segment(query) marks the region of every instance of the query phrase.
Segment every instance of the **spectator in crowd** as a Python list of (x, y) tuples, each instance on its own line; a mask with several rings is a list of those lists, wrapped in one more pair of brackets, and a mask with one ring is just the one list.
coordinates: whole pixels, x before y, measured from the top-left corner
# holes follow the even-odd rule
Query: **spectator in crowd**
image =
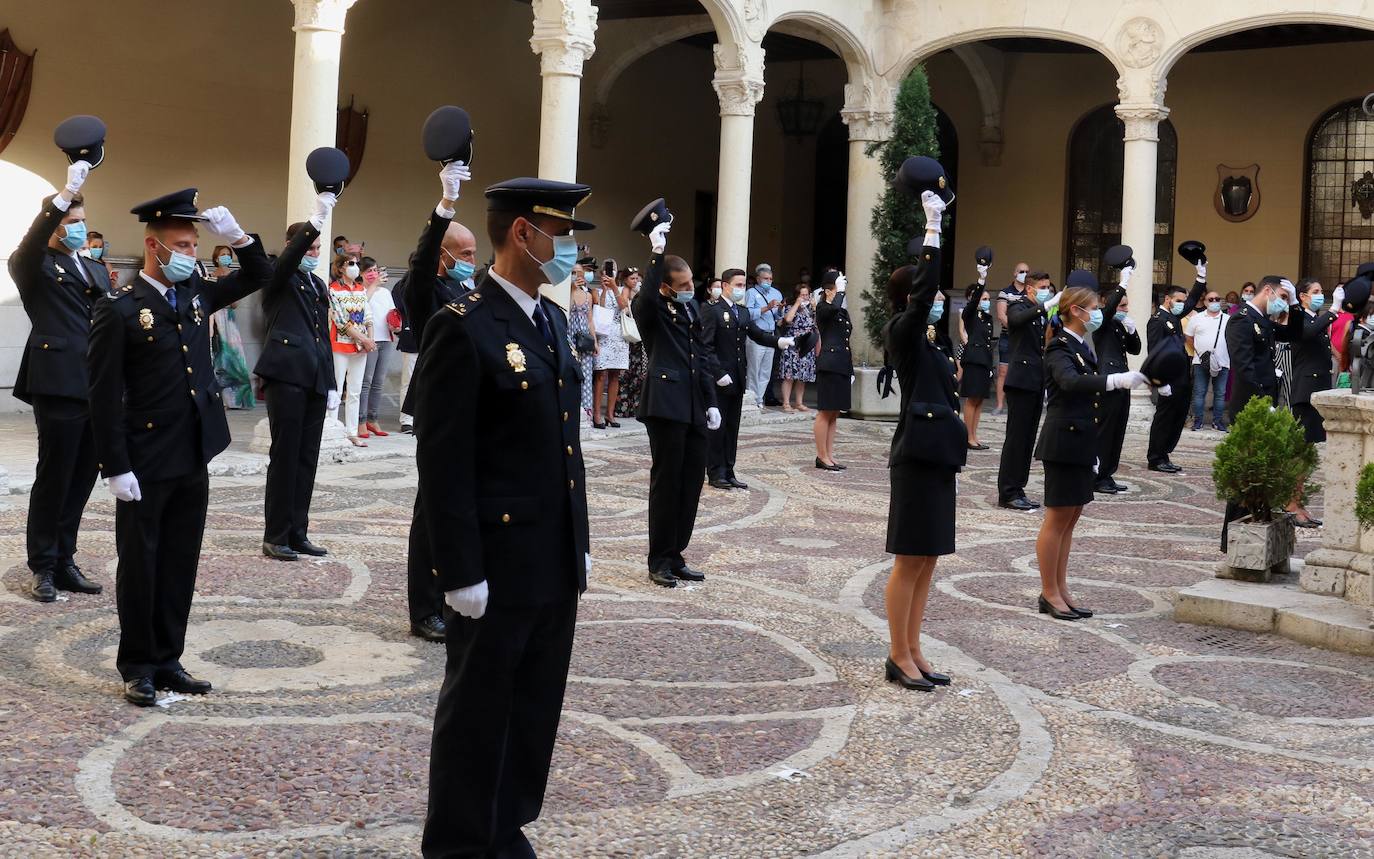
[(1333, 370), (1332, 374), (1333, 384), (1348, 367), (1348, 361), (1345, 352), (1348, 330), (1355, 317), (1341, 307), (1344, 296), (1344, 281), (1337, 284), (1331, 300), (1328, 304), (1329, 312), (1335, 313), (1336, 318), (1330, 330), (1330, 340), (1333, 351)]
[[(209, 317), (212, 358), (216, 379), (222, 387), (222, 404), (229, 409), (253, 409), (256, 403), (252, 375), (246, 362), (241, 335), (235, 313), (237, 301), (224, 307)], [(229, 245), (217, 245), (213, 250), (209, 272), (215, 278), (226, 278), (231, 272), (230, 266), (235, 260), (234, 250)]]
[(400, 410), (399, 419), (401, 432), (405, 434), (414, 434), (414, 417), (405, 411), (405, 403), (416, 365), (420, 345), (410, 322), (405, 297), (408, 276), (403, 276), (392, 290), (392, 300), (400, 320), (400, 328), (395, 335), (395, 351), (400, 354), (402, 361), (399, 396)]
[(337, 259), (345, 256), (348, 241), (345, 236), (339, 235), (334, 238), (332, 246), (333, 248), (333, 257)]
[[(629, 365), (627, 371), (622, 374), (617, 405), (617, 414), (634, 417), (638, 411), (640, 399), (647, 373), (647, 358), (641, 342), (629, 344)], [(619, 272), (620, 284), (631, 303), (640, 290), (642, 277), (637, 268), (632, 267)], [(740, 290), (740, 303), (744, 300), (743, 290)]]
[(588, 277), (594, 278), (594, 260), (585, 259), (574, 265), (571, 277), (571, 292), (568, 333), (572, 348), (580, 363), (583, 374), (583, 380), (580, 401), (585, 416), (590, 419), (592, 415), (592, 384), (596, 351), (596, 334), (591, 310), (592, 304)]
[(838, 270), (827, 270), (821, 277), (819, 298), (816, 308), (816, 326), (819, 332), (819, 349), (815, 361), (817, 383), (817, 415), (812, 429), (817, 453), (816, 467), (828, 470), (843, 470), (847, 467), (836, 463), (834, 447), (838, 415), (850, 409), (853, 368), (850, 341), (852, 326), (846, 303), (847, 279)]
[(1203, 424), (1209, 387), (1212, 395), (1212, 413), (1211, 428), (1218, 430), (1225, 430), (1223, 417), (1230, 363), (1226, 345), (1225, 328), (1230, 316), (1223, 312), (1221, 299), (1215, 290), (1208, 290), (1204, 297), (1204, 311), (1190, 317), (1185, 326), (1186, 340), (1192, 354), (1193, 389), (1192, 394), (1193, 431), (1200, 430)]
[(342, 403), (345, 425), (350, 440), (355, 446), (366, 447), (368, 443), (358, 434), (359, 424), (360, 392), (367, 361), (367, 353), (376, 349), (372, 336), (374, 323), (364, 283), (360, 280), (361, 268), (358, 262), (351, 255), (345, 258), (342, 274), (330, 284), (331, 314), (331, 343), (334, 356), (336, 390), (344, 392)]
[(87, 238), (87, 245), (82, 254), (100, 264), (107, 269), (111, 289), (117, 288), (119, 284), (118, 272), (109, 264), (110, 248), (102, 233), (95, 231), (89, 231)]
[(1010, 335), (1007, 312), (1009, 302), (1017, 301), (1026, 294), (1028, 277), (1030, 273), (1029, 265), (1025, 262), (1018, 262), (1014, 268), (1013, 282), (1001, 291), (994, 309), (999, 333), (998, 344), (998, 361), (996, 383), (996, 404), (993, 415), (1006, 415), (1006, 402), (1004, 388), (1010, 360)]
[[(814, 349), (808, 349), (805, 354), (800, 354), (794, 344), (783, 351), (781, 365), (783, 410), (788, 413), (811, 411), (803, 402), (806, 383), (816, 381), (816, 353)], [(795, 340), (816, 327), (811, 301), (811, 289), (805, 285), (798, 285), (795, 291), (795, 297), (785, 313), (783, 321), (787, 335)]]
[[(614, 278), (602, 271), (593, 295), (597, 306), (604, 309), (602, 316), (608, 324), (597, 328), (597, 349), (594, 361), (595, 373), (593, 388), (593, 426), (598, 428), (622, 426), (615, 418), (622, 372), (628, 369), (630, 361), (629, 346), (621, 332), (621, 315), (629, 313), (630, 295)], [(598, 421), (604, 403), (606, 412), (604, 421)]]
[(1239, 301), (1231, 306), (1229, 313), (1234, 316), (1237, 313), (1243, 313), (1246, 305), (1253, 300), (1256, 290), (1256, 285), (1252, 282), (1247, 281), (1243, 285), (1239, 297)]
[(363, 422), (358, 429), (359, 438), (366, 438), (370, 435), (385, 437), (390, 434), (381, 428), (378, 422), (394, 346), (394, 338), (400, 331), (399, 318), (390, 289), (385, 284), (386, 271), (370, 257), (364, 257), (360, 263), (361, 276), (373, 324), (373, 338), (376, 348), (366, 353), (366, 362), (360, 390), (361, 396), (360, 415)]
[[(773, 273), (770, 264), (762, 263), (755, 268), (755, 283), (747, 290), (746, 305), (750, 324), (773, 334), (783, 317), (783, 298), (781, 292), (773, 286)], [(762, 409), (769, 391), (775, 350), (750, 341), (746, 345), (746, 361), (748, 372), (746, 384), (746, 402), (752, 390), (756, 407)]]
[[(1275, 400), (1275, 408), (1291, 409), (1292, 364), (1293, 364), (1291, 343), (1277, 340), (1274, 345), (1274, 355), (1273, 359), (1278, 383)], [(1276, 326), (1288, 330), (1293, 319), (1293, 310), (1290, 306), (1290, 311), (1286, 311), (1275, 319)]]
[[(1297, 286), (1299, 306), (1289, 311), (1297, 316), (1293, 328), (1295, 336), (1292, 345), (1292, 375), (1290, 393), (1292, 413), (1303, 425), (1307, 442), (1315, 444), (1325, 442), (1326, 436), (1322, 415), (1311, 403), (1312, 394), (1332, 388), (1332, 350), (1330, 330), (1337, 317), (1326, 307), (1326, 297), (1321, 283), (1311, 279), (1304, 279)], [(1322, 524), (1307, 511), (1303, 503), (1304, 487), (1300, 486), (1287, 509), (1294, 514), (1297, 524), (1317, 525)]]
[(1234, 290), (1226, 292), (1223, 309), (1228, 316), (1234, 314), (1241, 301), (1239, 293)]

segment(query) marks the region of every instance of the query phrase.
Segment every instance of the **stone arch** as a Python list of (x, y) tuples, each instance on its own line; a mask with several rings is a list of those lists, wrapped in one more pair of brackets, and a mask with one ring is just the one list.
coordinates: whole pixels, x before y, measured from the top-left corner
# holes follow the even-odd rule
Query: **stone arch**
[(617, 55), (605, 69), (601, 71), (593, 92), (592, 103), (604, 105), (608, 103), (616, 82), (633, 64), (657, 50), (683, 39), (707, 33), (718, 32), (712, 22), (693, 20), (663, 30), (647, 38), (635, 42), (631, 48)]
[[(1309, 9), (1300, 11), (1278, 11), (1256, 14), (1248, 14), (1243, 19), (1223, 20), (1212, 26), (1196, 30), (1173, 41), (1163, 52), (1155, 64), (1155, 75), (1162, 80), (1166, 77), (1178, 60), (1198, 46), (1227, 35), (1265, 27), (1286, 24), (1322, 24), (1374, 31), (1374, 21), (1367, 15), (1346, 14)], [(1274, 6), (1283, 5), (1275, 1)]]
[(1051, 28), (1006, 26), (953, 33), (921, 44), (909, 51), (889, 69), (879, 71), (883, 74), (894, 73), (894, 80), (900, 80), (922, 61), (942, 51), (995, 38), (1034, 38), (1065, 42), (1089, 48), (1107, 61), (1120, 76), (1126, 74), (1127, 68), (1117, 55), (1101, 42), (1078, 33)]
[(817, 42), (837, 54), (845, 64), (850, 84), (859, 83), (874, 76), (871, 53), (853, 31), (837, 19), (809, 10), (792, 10), (781, 14), (769, 24), (768, 29)]

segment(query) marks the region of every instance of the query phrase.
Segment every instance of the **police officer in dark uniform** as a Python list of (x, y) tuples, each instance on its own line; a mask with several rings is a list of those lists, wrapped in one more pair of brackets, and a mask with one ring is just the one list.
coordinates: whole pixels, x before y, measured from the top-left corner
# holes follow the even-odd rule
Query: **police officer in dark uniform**
[[(26, 535), (28, 565), (32, 573), (31, 594), (38, 602), (54, 602), (58, 589), (89, 594), (100, 594), (102, 586), (86, 578), (74, 561), (80, 521), (98, 472), (90, 425), (86, 355), (94, 304), (108, 293), (109, 276), (104, 266), (77, 254), (86, 242), (85, 207), (80, 191), (94, 162), (103, 154), (104, 126), (97, 122), (77, 129), (65, 188), (48, 200), (9, 259), (8, 268), (32, 327), (13, 388), (16, 398), (33, 406), (38, 439), (38, 462), (30, 495)], [(58, 129), (71, 132), (70, 121)]]
[(647, 232), (653, 254), (646, 274), (645, 287), (632, 303), (632, 314), (639, 327), (648, 368), (637, 419), (647, 426), (652, 458), (648, 512), (649, 541), (647, 561), (651, 582), (673, 588), (679, 580), (702, 581), (705, 575), (687, 566), (683, 553), (691, 539), (705, 474), (707, 433), (721, 427), (713, 370), (715, 359), (702, 333), (702, 311), (693, 297), (692, 270), (681, 257), (664, 255), (671, 220), (661, 220)]
[(982, 451), (990, 449), (977, 438), (984, 402), (992, 391), (993, 377), (997, 365), (996, 340), (991, 302), (986, 293), (986, 278), (993, 256), (992, 247), (982, 246), (976, 250), (975, 260), (979, 277), (977, 282), (967, 289), (961, 319), (965, 336), (960, 362), (959, 394), (963, 401), (963, 416), (968, 435), (966, 444), (969, 450)]
[(520, 829), (539, 815), (552, 756), (571, 653), (579, 594), (585, 589), (590, 557), (584, 466), (579, 438), (581, 372), (569, 346), (563, 314), (538, 292), (541, 283), (565, 281), (577, 256), (572, 230), (593, 228), (575, 219), (573, 210), (591, 194), (587, 185), (518, 178), (488, 188), (488, 233), (494, 242), (495, 262), (476, 288), (429, 319), (421, 346), (421, 370), (414, 379), (417, 460), (434, 576), (453, 612), (448, 615), (446, 675), (436, 709), (431, 758), (429, 803), (422, 844), (424, 857), (535, 855)]
[[(1097, 363), (1103, 375), (1128, 372), (1129, 368), (1127, 356), (1140, 354), (1142, 346), (1137, 327), (1128, 312), (1129, 304), (1124, 287), (1109, 287), (1103, 296), (1103, 323), (1092, 336)], [(1099, 461), (1095, 492), (1116, 494), (1125, 491), (1129, 487), (1114, 480), (1120, 461), (1130, 409), (1130, 394), (1128, 390), (1108, 390), (1100, 395), (1100, 418), (1097, 454)]]
[[(116, 663), (124, 682), (124, 698), (142, 707), (155, 704), (155, 688), (190, 694), (207, 694), (211, 683), (189, 676), (180, 663), (198, 564), (208, 502), (207, 463), (229, 445), (230, 436), (210, 357), (209, 316), (264, 286), (273, 273), (260, 241), (244, 233), (227, 209), (217, 206), (197, 215), (195, 189), (186, 189), (134, 207), (131, 211), (146, 225), (143, 269), (133, 281), (96, 305), (89, 355), (91, 417), (99, 466), (118, 502), (115, 525), (118, 556), (116, 591), (121, 634)], [(242, 268), (222, 280), (203, 277), (196, 270), (199, 220), (234, 247)]]
[(1010, 345), (1009, 364), (1004, 384), (1007, 413), (1005, 437), (998, 470), (998, 503), (1000, 507), (1024, 511), (1035, 510), (1039, 505), (1025, 498), (1025, 486), (1029, 479), (1031, 460), (1044, 399), (1043, 355), (1047, 317), (1044, 303), (1051, 298), (1048, 275), (1037, 272), (1029, 278), (1027, 292), (1008, 302), (1006, 310)]
[[(1172, 463), (1170, 457), (1182, 434), (1191, 401), (1192, 379), (1190, 366), (1183, 373), (1167, 382), (1164, 387), (1157, 389), (1158, 399), (1151, 424), (1147, 452), (1148, 470), (1167, 473), (1181, 473), (1182, 468)], [(1186, 340), (1181, 316), (1196, 306), (1206, 291), (1207, 260), (1204, 254), (1196, 258), (1196, 281), (1189, 292), (1175, 286), (1165, 287), (1159, 308), (1147, 324), (1146, 344), (1149, 351), (1154, 352), (1164, 338), (1173, 338), (1181, 348)], [(1123, 270), (1124, 280), (1129, 280), (1128, 270), (1133, 270), (1133, 265)]]
[(1332, 351), (1330, 329), (1336, 318), (1326, 305), (1327, 300), (1322, 284), (1310, 279), (1298, 283), (1297, 292), (1301, 308), (1290, 308), (1290, 322), (1295, 314), (1301, 324), (1301, 331), (1293, 345), (1292, 384), (1290, 398), (1292, 413), (1303, 424), (1307, 441), (1314, 444), (1324, 442), (1326, 435), (1321, 414), (1311, 403), (1312, 394), (1332, 388)]
[(709, 345), (715, 362), (710, 374), (715, 380), (722, 422), (719, 428), (708, 433), (707, 468), (710, 486), (719, 489), (749, 488), (734, 473), (746, 375), (746, 341), (750, 340), (769, 348), (787, 348), (795, 343), (794, 338), (777, 336), (750, 324), (743, 302), (746, 294), (746, 273), (741, 269), (727, 269), (722, 275), (722, 295), (709, 299), (701, 309), (702, 340)]

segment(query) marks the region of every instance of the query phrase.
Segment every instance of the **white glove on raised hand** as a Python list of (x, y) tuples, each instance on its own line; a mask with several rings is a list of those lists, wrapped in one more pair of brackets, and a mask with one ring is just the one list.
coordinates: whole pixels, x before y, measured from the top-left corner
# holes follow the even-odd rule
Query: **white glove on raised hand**
[(727, 373), (718, 379), (716, 384), (721, 387), (728, 387), (733, 381), (731, 375)]
[(202, 214), (206, 219), (208, 229), (212, 232), (225, 238), (232, 245), (244, 239), (246, 235), (230, 211), (225, 206), (216, 206), (205, 210)]
[(671, 221), (660, 224), (653, 229), (648, 236), (653, 254), (662, 254), (666, 248), (667, 236), (671, 229)]
[(924, 191), (921, 195), (921, 201), (925, 216), (926, 223), (925, 227), (928, 232), (932, 231), (937, 233), (941, 231), (942, 216), (946, 207), (945, 202), (935, 193), (931, 191)]
[(472, 619), (480, 619), (485, 613), (489, 597), (488, 581), (484, 580), (475, 585), (445, 592), (445, 602), (459, 615)]
[(136, 477), (131, 471), (108, 478), (108, 489), (117, 500), (129, 502), (141, 500), (141, 490)]
[(331, 192), (320, 192), (316, 197), (312, 213), (308, 220), (311, 225), (317, 230), (322, 230), (337, 203), (337, 196)]
[(1127, 267), (1120, 270), (1118, 283), (1121, 288), (1125, 289), (1128, 285), (1134, 271), (1134, 267)]
[(1043, 305), (1046, 311), (1052, 310), (1057, 307), (1065, 291), (1061, 290), (1050, 297)]
[(1292, 308), (1297, 302), (1296, 291), (1292, 282), (1287, 279), (1282, 279), (1280, 283), (1280, 291), (1286, 294), (1288, 303)]
[(1339, 313), (1345, 298), (1345, 292), (1343, 286), (1337, 286), (1332, 294), (1330, 310), (1334, 313)]
[(1095, 476), (1099, 473), (1100, 461), (1100, 457), (1095, 457), (1094, 465), (1092, 469)]
[(792, 348), (795, 344), (795, 337), (786, 336), (777, 338), (778, 349), (783, 349)]
[(327, 413), (332, 413), (336, 412), (340, 404), (341, 400), (340, 392), (336, 389), (332, 389), (327, 394)]
[(1196, 280), (1205, 283), (1207, 279), (1207, 264), (1204, 262), (1199, 262), (1196, 266)]
[(1129, 334), (1135, 334), (1137, 330), (1136, 322), (1128, 315), (1122, 319), (1122, 325)]
[(78, 193), (86, 180), (91, 169), (91, 165), (84, 160), (78, 160), (68, 166), (65, 190), (74, 195)]
[(1109, 374), (1106, 379), (1108, 391), (1140, 387), (1149, 381), (1143, 373), (1136, 371), (1125, 372)]
[(980, 264), (977, 265), (978, 277), (978, 282), (980, 286), (985, 286), (987, 277), (989, 270), (989, 266)]
[(471, 173), (465, 162), (455, 161), (444, 166), (439, 173), (443, 190), (443, 199), (456, 201), (459, 197), (461, 182), (471, 180)]
[(721, 426), (722, 419), (719, 410), (715, 407), (711, 407), (706, 410), (707, 425), (707, 429), (713, 431), (717, 429)]
[(839, 293), (844, 293), (847, 288), (847, 279), (843, 274), (839, 274), (835, 283), (836, 291)]

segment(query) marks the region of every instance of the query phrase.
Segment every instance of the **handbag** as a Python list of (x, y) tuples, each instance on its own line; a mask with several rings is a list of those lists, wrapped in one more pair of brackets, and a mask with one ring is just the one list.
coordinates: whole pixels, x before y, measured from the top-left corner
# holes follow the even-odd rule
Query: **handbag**
[(612, 310), (599, 304), (593, 304), (592, 309), (593, 326), (599, 331), (604, 332), (609, 331), (610, 327), (614, 324), (614, 314)]
[(620, 319), (620, 328), (622, 337), (628, 344), (632, 345), (639, 344), (642, 340), (637, 324), (628, 311), (622, 311)]
[(576, 332), (574, 340), (574, 345), (579, 355), (584, 356), (592, 353), (595, 349), (595, 340), (588, 332)]
[(1219, 318), (1217, 331), (1213, 345), (1210, 349), (1199, 356), (1199, 363), (1207, 366), (1210, 376), (1214, 378), (1219, 375), (1222, 369), (1220, 362), (1215, 350), (1219, 340), (1220, 334), (1227, 323), (1228, 317), (1223, 314)]

